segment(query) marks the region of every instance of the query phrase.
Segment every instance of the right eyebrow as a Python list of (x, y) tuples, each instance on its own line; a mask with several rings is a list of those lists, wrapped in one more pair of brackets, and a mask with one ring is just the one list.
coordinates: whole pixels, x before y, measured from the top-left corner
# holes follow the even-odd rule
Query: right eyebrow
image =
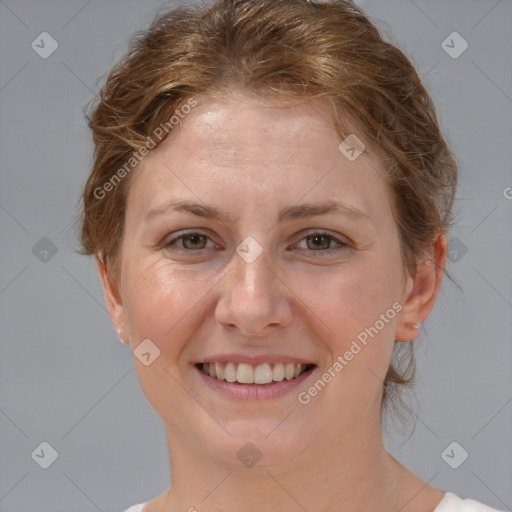
[[(363, 220), (372, 222), (370, 217), (367, 213), (355, 208), (336, 201), (328, 201), (320, 203), (306, 203), (285, 207), (280, 210), (278, 217), (278, 221), (324, 215), (331, 213), (338, 213), (352, 218), (356, 220)], [(144, 216), (145, 220), (174, 211), (184, 211), (200, 217), (211, 219), (217, 219), (227, 223), (231, 221), (231, 217), (227, 212), (212, 205), (202, 204), (192, 201), (178, 201), (172, 200), (159, 207), (149, 210)]]

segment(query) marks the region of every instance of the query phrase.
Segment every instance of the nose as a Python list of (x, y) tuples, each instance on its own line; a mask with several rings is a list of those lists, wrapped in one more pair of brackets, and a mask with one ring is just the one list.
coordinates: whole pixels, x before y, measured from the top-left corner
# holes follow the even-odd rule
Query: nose
[(248, 262), (236, 252), (233, 256), (232, 267), (220, 284), (220, 297), (216, 306), (215, 315), (217, 323), (231, 330), (238, 330), (240, 334), (253, 337), (264, 337), (270, 334), (273, 329), (285, 327), (291, 323), (293, 315), (292, 300), (293, 294), (285, 283), (279, 271), (279, 266), (273, 262), (268, 250), (264, 249), (262, 253), (252, 262)]

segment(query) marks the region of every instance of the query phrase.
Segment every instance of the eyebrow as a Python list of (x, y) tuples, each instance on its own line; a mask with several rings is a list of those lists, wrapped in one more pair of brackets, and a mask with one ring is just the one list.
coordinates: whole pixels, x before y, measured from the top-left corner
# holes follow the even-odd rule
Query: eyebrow
[[(278, 221), (303, 218), (315, 216), (324, 215), (331, 213), (338, 213), (357, 220), (364, 220), (372, 222), (370, 216), (364, 212), (358, 209), (336, 201), (329, 201), (320, 203), (305, 203), (289, 206), (281, 209), (278, 216)], [(163, 214), (169, 213), (169, 211), (186, 212), (201, 217), (209, 219), (217, 219), (228, 224), (231, 220), (230, 215), (225, 211), (211, 205), (197, 203), (192, 201), (170, 201), (164, 205), (150, 210), (144, 215), (144, 219), (147, 220)]]

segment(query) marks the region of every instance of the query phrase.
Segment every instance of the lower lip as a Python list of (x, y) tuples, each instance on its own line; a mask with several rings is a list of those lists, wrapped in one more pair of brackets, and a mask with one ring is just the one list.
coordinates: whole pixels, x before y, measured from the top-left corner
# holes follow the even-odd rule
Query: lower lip
[(242, 400), (257, 400), (274, 399), (285, 395), (292, 392), (306, 380), (310, 377), (317, 367), (315, 366), (306, 371), (298, 377), (291, 380), (286, 380), (270, 383), (272, 384), (246, 384), (232, 383), (214, 378), (206, 374), (194, 365), (194, 368), (200, 375), (204, 381), (210, 388), (223, 394), (231, 398)]

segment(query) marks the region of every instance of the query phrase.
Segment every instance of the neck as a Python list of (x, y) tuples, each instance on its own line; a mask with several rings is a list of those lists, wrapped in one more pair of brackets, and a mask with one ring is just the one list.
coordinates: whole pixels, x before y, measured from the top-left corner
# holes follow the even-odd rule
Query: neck
[[(312, 510), (324, 512), (352, 512), (368, 510), (393, 511), (424, 510), (417, 506), (419, 501), (410, 502), (415, 493), (425, 487), (424, 483), (405, 469), (385, 450), (382, 440), (380, 417), (371, 423), (365, 422), (366, 429), (355, 423), (352, 430), (343, 435), (335, 429), (332, 436), (320, 436), (292, 460), (271, 466), (256, 465), (247, 469), (222, 464), (207, 457), (192, 444), (168, 429), (167, 433), (172, 471), (172, 487), (159, 498), (159, 507), (154, 507), (155, 512), (189, 511), (212, 512), (243, 510), (247, 512), (266, 510)], [(439, 491), (435, 499), (440, 500), (441, 495)]]

